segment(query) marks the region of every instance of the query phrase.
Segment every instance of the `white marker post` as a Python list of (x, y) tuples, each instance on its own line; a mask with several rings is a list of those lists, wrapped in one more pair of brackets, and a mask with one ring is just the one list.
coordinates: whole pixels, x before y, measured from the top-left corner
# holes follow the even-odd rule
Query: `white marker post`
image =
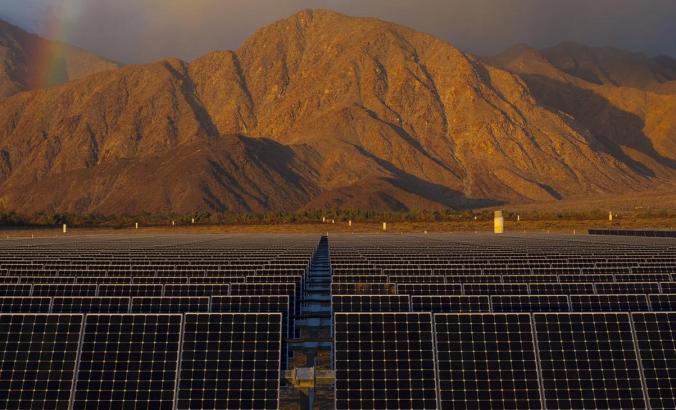
[(135, 224), (135, 229), (139, 229), (139, 225), (137, 221)]
[(504, 219), (502, 213), (502, 211), (495, 211), (494, 218), (494, 233), (497, 234), (503, 234), (504, 232)]
[(517, 221), (520, 222), (520, 215), (517, 215)]
[(611, 222), (613, 221), (613, 216), (612, 212), (609, 212), (609, 217), (608, 217)]
[(322, 222), (325, 223), (326, 221), (326, 217), (322, 217)]
[(192, 218), (191, 223), (194, 224), (195, 224), (195, 218)]
[(387, 231), (387, 223), (385, 222), (384, 221), (382, 227), (383, 231)]
[(62, 230), (63, 228), (63, 233), (66, 234), (67, 232), (67, 225), (65, 224), (63, 224)]
[(352, 227), (352, 220), (349, 220), (348, 222), (348, 226), (351, 227)]

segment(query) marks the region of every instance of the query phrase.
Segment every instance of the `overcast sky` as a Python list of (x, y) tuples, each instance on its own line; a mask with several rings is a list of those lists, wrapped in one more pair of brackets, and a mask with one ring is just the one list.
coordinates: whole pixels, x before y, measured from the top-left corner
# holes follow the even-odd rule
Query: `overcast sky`
[(234, 49), (257, 28), (306, 8), (332, 9), (351, 15), (373, 16), (403, 24), (438, 36), (469, 52), (484, 55), (493, 54), (519, 42), (539, 47), (549, 46), (564, 41), (574, 41), (596, 46), (612, 46), (643, 52), (649, 55), (664, 54), (676, 55), (676, 0), (0, 0), (0, 17), (44, 35), (55, 36), (114, 60), (125, 63), (144, 63), (170, 56), (190, 60), (211, 50)]

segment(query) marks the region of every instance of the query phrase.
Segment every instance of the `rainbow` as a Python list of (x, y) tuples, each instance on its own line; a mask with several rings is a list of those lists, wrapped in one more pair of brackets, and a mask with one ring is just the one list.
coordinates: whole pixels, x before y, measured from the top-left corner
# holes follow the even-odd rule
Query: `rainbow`
[(31, 53), (31, 74), (28, 80), (36, 89), (60, 83), (67, 79), (67, 59), (68, 49), (67, 45), (72, 38), (73, 30), (87, 5), (87, 0), (56, 0), (48, 7), (44, 7), (45, 14), (44, 25), (40, 30), (41, 36), (53, 41), (40, 41), (35, 43)]

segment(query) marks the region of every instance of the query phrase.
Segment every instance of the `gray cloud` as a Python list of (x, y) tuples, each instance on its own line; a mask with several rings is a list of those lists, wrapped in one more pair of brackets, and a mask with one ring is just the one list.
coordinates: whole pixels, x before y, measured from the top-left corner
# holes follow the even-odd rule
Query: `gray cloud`
[(372, 16), (396, 22), (436, 35), (467, 51), (479, 54), (492, 54), (517, 43), (527, 43), (537, 47), (549, 46), (562, 41), (574, 41), (596, 46), (612, 46), (639, 51), (652, 55), (661, 53), (676, 55), (676, 1), (672, 0), (1, 0), (0, 15), (42, 34), (54, 34), (53, 27), (62, 27), (67, 41), (120, 62), (143, 63), (171, 56), (191, 60), (211, 50), (234, 49), (257, 28), (306, 8), (328, 8), (352, 15)]

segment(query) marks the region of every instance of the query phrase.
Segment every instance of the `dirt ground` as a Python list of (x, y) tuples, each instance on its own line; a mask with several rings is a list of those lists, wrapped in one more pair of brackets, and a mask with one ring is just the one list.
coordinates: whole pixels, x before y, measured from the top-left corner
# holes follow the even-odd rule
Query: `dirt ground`
[[(381, 223), (354, 222), (351, 227), (345, 222), (334, 223), (261, 225), (198, 225), (167, 227), (162, 226), (133, 228), (87, 228), (71, 227), (65, 235), (60, 228), (0, 228), (0, 238), (28, 238), (32, 237), (94, 235), (108, 234), (131, 235), (201, 234), (269, 233), (376, 233), (383, 232)], [(586, 233), (588, 229), (599, 228), (643, 229), (676, 229), (676, 217), (653, 218), (617, 216), (612, 222), (605, 220), (552, 219), (515, 221), (514, 218), (505, 220), (505, 232), (532, 233), (543, 232), (579, 234)], [(458, 232), (491, 232), (494, 224), (489, 220), (466, 220), (447, 222), (387, 222), (387, 233)]]

